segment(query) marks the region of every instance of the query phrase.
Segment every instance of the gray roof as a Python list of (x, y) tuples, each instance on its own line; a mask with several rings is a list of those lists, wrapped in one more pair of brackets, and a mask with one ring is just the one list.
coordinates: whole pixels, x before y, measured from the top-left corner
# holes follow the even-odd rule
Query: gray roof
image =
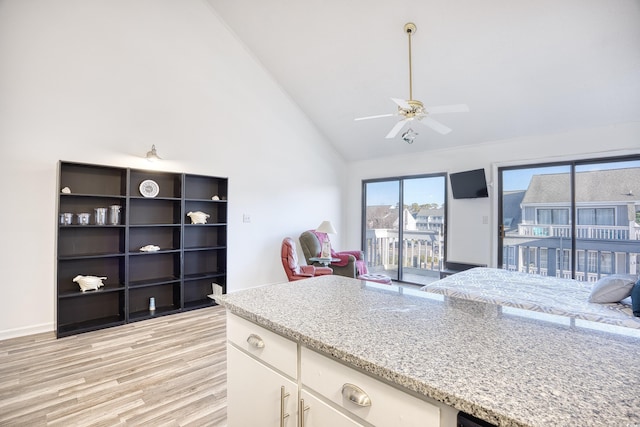
[(444, 216), (444, 208), (440, 207), (442, 208), (434, 208), (436, 209), (430, 208), (421, 208), (417, 215), (418, 216)]
[[(640, 168), (617, 169), (581, 172), (576, 173), (576, 203), (601, 202), (636, 202), (640, 202)], [(556, 174), (534, 175), (523, 199), (522, 204), (528, 204), (569, 203), (571, 199), (570, 190), (570, 175), (566, 173)]]

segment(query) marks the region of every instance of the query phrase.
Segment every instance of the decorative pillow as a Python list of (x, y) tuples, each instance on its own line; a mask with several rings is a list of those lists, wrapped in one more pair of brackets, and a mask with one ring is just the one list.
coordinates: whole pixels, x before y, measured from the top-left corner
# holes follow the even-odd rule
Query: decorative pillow
[(597, 281), (593, 288), (589, 297), (589, 302), (596, 303), (613, 303), (618, 302), (631, 295), (632, 288), (633, 288), (637, 278), (631, 275), (612, 275), (604, 277)]
[(640, 278), (635, 284), (633, 288), (632, 289), (631, 295), (632, 305), (632, 310), (635, 317), (640, 317)]

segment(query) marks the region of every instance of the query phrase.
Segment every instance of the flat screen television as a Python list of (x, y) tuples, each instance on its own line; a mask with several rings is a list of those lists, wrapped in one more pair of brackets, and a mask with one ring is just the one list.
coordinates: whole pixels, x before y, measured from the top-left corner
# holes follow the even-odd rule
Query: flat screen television
[(455, 199), (477, 198), (488, 197), (488, 192), (484, 169), (478, 169), (467, 171), (449, 174), (453, 197)]

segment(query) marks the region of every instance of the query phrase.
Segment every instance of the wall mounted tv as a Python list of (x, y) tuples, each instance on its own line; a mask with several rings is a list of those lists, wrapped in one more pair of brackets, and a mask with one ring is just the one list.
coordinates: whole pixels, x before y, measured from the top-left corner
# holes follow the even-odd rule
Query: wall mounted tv
[(488, 192), (484, 169), (476, 169), (478, 170), (473, 170), (449, 174), (453, 197), (454, 199), (477, 198), (488, 197)]

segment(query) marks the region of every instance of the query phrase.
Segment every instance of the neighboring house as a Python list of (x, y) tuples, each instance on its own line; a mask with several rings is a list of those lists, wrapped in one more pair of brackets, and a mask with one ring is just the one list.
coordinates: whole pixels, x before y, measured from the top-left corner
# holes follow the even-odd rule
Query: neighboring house
[(396, 207), (388, 205), (376, 205), (374, 206), (367, 206), (366, 213), (367, 229), (392, 229), (395, 223), (397, 228), (397, 220), (398, 216)]
[[(368, 206), (366, 210), (367, 229), (390, 229), (397, 230), (399, 227), (399, 222), (398, 209), (396, 206), (384, 205), (378, 205), (374, 206)], [(405, 230), (418, 230), (416, 220), (407, 208), (404, 208), (403, 213), (403, 226)]]
[[(441, 232), (444, 219), (444, 208), (436, 209), (423, 209), (414, 217), (408, 208), (403, 209), (404, 244), (402, 265), (406, 267), (413, 267), (426, 270), (437, 270), (441, 267), (439, 255), (444, 244), (443, 236)], [(398, 266), (399, 224), (398, 210), (397, 206), (381, 205), (366, 207), (366, 220), (367, 226), (366, 233), (365, 250), (369, 267), (378, 272)], [(422, 213), (426, 214), (421, 217)]]
[[(404, 230), (417, 230), (417, 224), (416, 220), (409, 210), (406, 207), (403, 211), (403, 226)], [(397, 216), (397, 211), (396, 213), (396, 218), (393, 224), (393, 229), (399, 229), (399, 220)]]
[(439, 208), (421, 208), (416, 217), (416, 223), (417, 229), (422, 231), (431, 230), (441, 233), (444, 223), (444, 206)]
[[(625, 169), (603, 170), (576, 173), (575, 191), (576, 223), (576, 279), (594, 282), (603, 275), (637, 273), (640, 260), (640, 226), (637, 219), (640, 208), (640, 167)], [(534, 175), (526, 192), (505, 192), (505, 200), (503, 204), (503, 220), (505, 231), (503, 257), (503, 268), (559, 277), (571, 277), (571, 249), (572, 239), (570, 174)], [(515, 206), (521, 196), (519, 215)]]

